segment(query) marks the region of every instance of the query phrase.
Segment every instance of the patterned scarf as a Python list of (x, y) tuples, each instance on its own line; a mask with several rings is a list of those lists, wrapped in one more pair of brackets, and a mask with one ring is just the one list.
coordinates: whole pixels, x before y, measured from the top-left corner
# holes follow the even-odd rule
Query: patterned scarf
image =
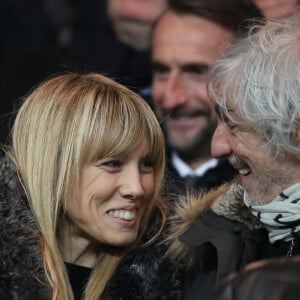
[(296, 183), (298, 184), (293, 185), (286, 189), (282, 192), (271, 202), (265, 205), (249, 205), (248, 197), (246, 193), (244, 193), (244, 202), (249, 208), (253, 215), (256, 216), (261, 223), (264, 224), (269, 233), (269, 239), (271, 243), (273, 243), (280, 240), (285, 241), (290, 241), (294, 239), (296, 233), (300, 232), (300, 183)]

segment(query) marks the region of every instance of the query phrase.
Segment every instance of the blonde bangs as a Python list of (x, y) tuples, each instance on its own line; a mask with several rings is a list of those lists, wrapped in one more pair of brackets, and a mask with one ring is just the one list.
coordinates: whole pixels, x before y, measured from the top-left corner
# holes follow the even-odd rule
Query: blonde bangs
[[(125, 90), (121, 92), (107, 87), (95, 96), (101, 98), (100, 100), (96, 98), (94, 100), (93, 111), (89, 111), (86, 117), (83, 116), (82, 123), (86, 124), (89, 123), (89, 127), (83, 130), (87, 133), (85, 141), (80, 141), (82, 146), (83, 144), (86, 161), (82, 163), (89, 163), (94, 162), (105, 157), (112, 157), (121, 156), (132, 151), (140, 144), (142, 140), (146, 138), (149, 144), (149, 153), (148, 158), (154, 162), (155, 169), (164, 164), (164, 140), (159, 123), (151, 109), (143, 100), (130, 91)], [(145, 109), (150, 111), (145, 116)]]

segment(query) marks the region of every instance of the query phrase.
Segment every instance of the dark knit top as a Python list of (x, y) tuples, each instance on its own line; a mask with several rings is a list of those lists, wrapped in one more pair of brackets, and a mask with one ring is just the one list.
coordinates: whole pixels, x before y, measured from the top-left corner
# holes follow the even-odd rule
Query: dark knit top
[(65, 263), (69, 277), (70, 282), (72, 287), (74, 298), (74, 300), (78, 300), (83, 299), (82, 295), (83, 295), (84, 290), (90, 276), (92, 269), (90, 268), (72, 264), (70, 263)]

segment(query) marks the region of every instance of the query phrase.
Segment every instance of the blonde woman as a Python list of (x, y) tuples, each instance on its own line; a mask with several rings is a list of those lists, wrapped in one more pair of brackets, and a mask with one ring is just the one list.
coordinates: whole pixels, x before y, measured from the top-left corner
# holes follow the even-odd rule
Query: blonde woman
[[(108, 282), (113, 283), (113, 277), (118, 271), (118, 266), (132, 249), (141, 249), (143, 255), (163, 225), (165, 217), (164, 205), (160, 196), (165, 164), (164, 149), (164, 139), (159, 125), (151, 109), (135, 93), (107, 78), (97, 74), (80, 75), (76, 74), (68, 74), (55, 77), (44, 82), (29, 95), (20, 108), (15, 121), (12, 134), (12, 145), (2, 162), (0, 168), (0, 299), (90, 299), (109, 299), (110, 291), (106, 289)], [(121, 291), (114, 299), (135, 299)], [(146, 228), (155, 211), (155, 226), (151, 223), (151, 235)], [(128, 269), (136, 262), (132, 261)]]

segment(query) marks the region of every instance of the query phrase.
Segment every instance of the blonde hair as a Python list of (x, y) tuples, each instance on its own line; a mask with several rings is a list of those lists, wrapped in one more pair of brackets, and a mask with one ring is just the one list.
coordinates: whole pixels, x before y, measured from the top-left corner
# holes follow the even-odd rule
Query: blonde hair
[[(107, 156), (117, 156), (130, 152), (146, 137), (149, 143), (149, 158), (154, 161), (155, 185), (154, 197), (149, 202), (142, 220), (137, 242), (143, 233), (153, 209), (157, 206), (161, 211), (164, 219), (163, 203), (161, 197), (161, 190), (165, 165), (164, 140), (159, 123), (149, 106), (136, 94), (123, 86), (104, 76), (97, 74), (80, 75), (76, 74), (66, 74), (55, 77), (44, 82), (29, 95), (19, 110), (14, 125), (12, 135), (12, 157), (15, 162), (31, 208), (40, 231), (45, 270), (49, 283), (53, 290), (52, 299), (73, 299), (72, 292), (57, 239), (57, 233), (60, 219), (65, 210), (67, 201), (72, 201), (73, 196), (78, 196), (78, 191), (80, 172), (84, 164), (90, 163)], [(115, 253), (108, 251), (101, 255), (88, 283), (85, 294), (87, 299), (99, 299), (107, 283), (125, 251), (119, 251)]]

